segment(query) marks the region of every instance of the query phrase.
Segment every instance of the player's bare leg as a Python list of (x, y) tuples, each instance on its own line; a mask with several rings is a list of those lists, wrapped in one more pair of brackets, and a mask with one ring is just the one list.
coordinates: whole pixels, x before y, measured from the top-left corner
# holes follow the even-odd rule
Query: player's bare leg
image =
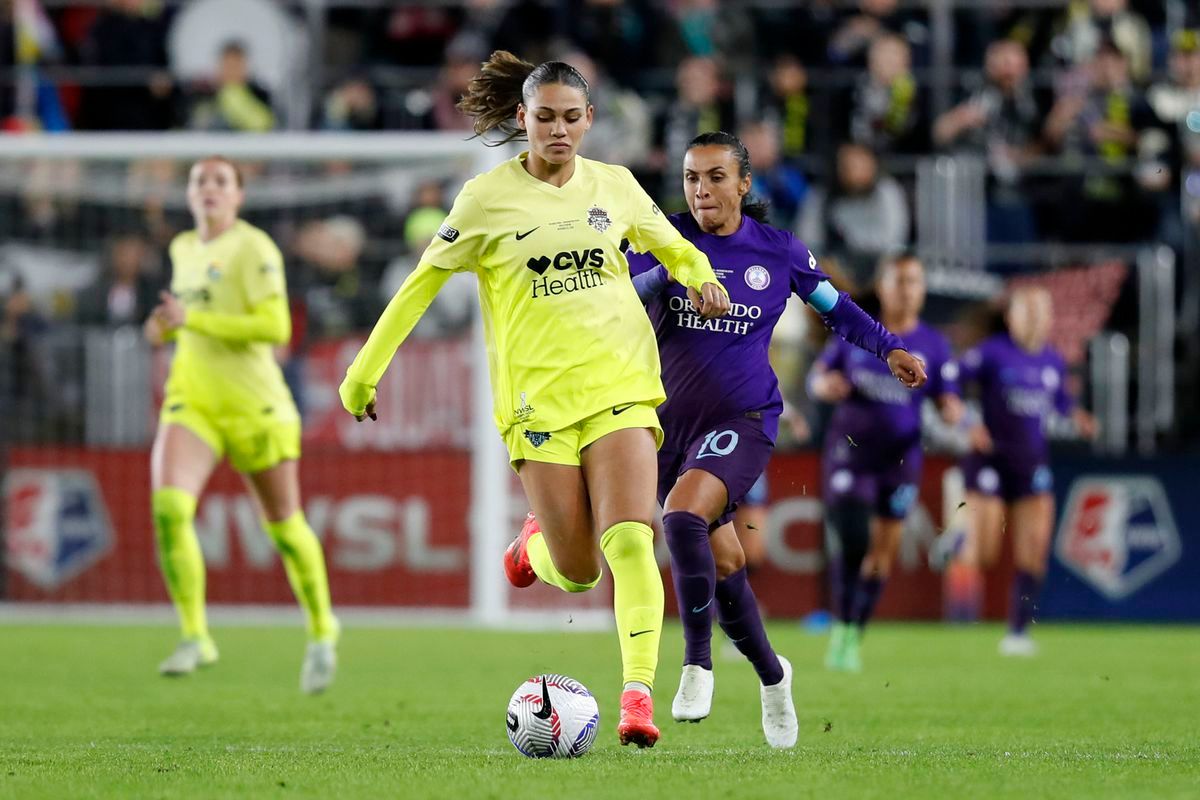
[(321, 544), (309, 526), (302, 510), (297, 460), (286, 460), (266, 470), (245, 476), (245, 481), (256, 503), (264, 528), (280, 553), (290, 585), (305, 614), (308, 640), (300, 677), (300, 687), (306, 694), (317, 694), (328, 688), (334, 680), (337, 664), (336, 647), (341, 628), (331, 610), (329, 586)]
[(163, 575), (180, 620), (181, 640), (177, 647), (159, 666), (160, 675), (173, 676), (187, 675), (197, 668), (215, 663), (220, 656), (209, 634), (205, 610), (205, 576), (203, 559), (194, 528), (194, 519), (197, 500), (218, 462), (218, 456), (206, 442), (190, 430), (180, 425), (166, 424), (159, 427), (151, 453), (152, 505), (158, 552)]
[(654, 432), (644, 428), (627, 428), (608, 433), (582, 450), (581, 458), (591, 506), (593, 530), (600, 532), (600, 546), (612, 574), (614, 586), (614, 608), (622, 654), (624, 687), (618, 733), (622, 745), (654, 746), (660, 734), (654, 723), (651, 693), (656, 672), (664, 606), (663, 583), (653, 551), (653, 532), (650, 524), (654, 516), (657, 462)]
[(1019, 499), (1010, 505), (1008, 518), (1013, 531), (1014, 559), (1015, 574), (1010, 601), (1008, 631), (1000, 645), (1000, 651), (1003, 655), (1028, 657), (1036, 654), (1037, 647), (1029, 635), (1028, 627), (1033, 622), (1037, 599), (1044, 577), (1049, 551), (1054, 510), (1053, 496), (1047, 493)]
[(966, 530), (962, 545), (948, 567), (948, 590), (951, 594), (950, 600), (953, 616), (958, 619), (977, 619), (982, 607), (984, 572), (995, 564), (999, 557), (1004, 527), (1004, 504), (1000, 499), (977, 491), (967, 491), (965, 497)]

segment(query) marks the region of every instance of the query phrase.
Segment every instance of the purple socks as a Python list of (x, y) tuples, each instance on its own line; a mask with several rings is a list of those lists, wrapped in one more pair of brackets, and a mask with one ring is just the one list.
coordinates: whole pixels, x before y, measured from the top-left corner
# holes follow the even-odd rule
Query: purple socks
[(870, 577), (860, 577), (858, 582), (853, 615), (853, 621), (857, 623), (860, 628), (865, 628), (873, 613), (880, 597), (885, 581), (879, 577), (874, 576)]
[(745, 567), (716, 584), (717, 615), (721, 628), (735, 646), (751, 663), (764, 686), (775, 685), (783, 679), (783, 669), (769, 642), (759, 613), (757, 601), (749, 584)]
[(1042, 579), (1030, 573), (1018, 570), (1015, 575), (1013, 580), (1009, 611), (1009, 626), (1010, 632), (1016, 635), (1023, 635), (1027, 627), (1033, 618), (1035, 610), (1035, 603), (1041, 587)]
[(672, 575), (685, 639), (684, 665), (696, 665), (711, 670), (711, 632), (716, 574), (716, 567), (709, 540), (709, 525), (703, 518), (688, 512), (670, 512), (663, 517), (665, 536), (671, 556)]

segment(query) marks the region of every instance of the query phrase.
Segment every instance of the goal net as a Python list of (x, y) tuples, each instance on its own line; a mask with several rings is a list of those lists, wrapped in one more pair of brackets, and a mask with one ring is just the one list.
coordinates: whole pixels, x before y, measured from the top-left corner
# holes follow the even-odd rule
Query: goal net
[[(0, 412), (4, 417), (0, 462), (4, 491), (0, 600), (23, 606), (81, 604), (105, 611), (162, 608), (168, 598), (158, 571), (150, 514), (150, 449), (170, 355), (144, 344), (139, 326), (171, 275), (166, 249), (173, 235), (192, 226), (184, 197), (187, 169), (195, 159), (218, 153), (237, 162), (247, 179), (243, 218), (267, 231), (285, 253), (295, 336), (278, 355), (304, 417), (303, 498), (308, 519), (324, 543), (335, 606), (376, 610), (390, 618), (457, 617), (483, 624), (593, 626), (611, 617), (609, 590), (571, 598), (542, 586), (515, 594), (504, 580), (499, 557), (520, 524), (526, 506), (492, 423), (473, 276), (454, 276), (397, 356), (379, 389), (379, 422), (358, 424), (341, 410), (336, 387), (369, 328), (416, 261), (463, 182), (510, 154), (451, 134), (289, 134), (262, 136), (162, 134), (12, 138), (0, 152), (0, 297), (4, 301), (0, 347)], [(240, 478), (222, 465), (200, 500), (196, 527), (206, 561), (209, 604), (242, 608), (294, 608), (284, 572)]]

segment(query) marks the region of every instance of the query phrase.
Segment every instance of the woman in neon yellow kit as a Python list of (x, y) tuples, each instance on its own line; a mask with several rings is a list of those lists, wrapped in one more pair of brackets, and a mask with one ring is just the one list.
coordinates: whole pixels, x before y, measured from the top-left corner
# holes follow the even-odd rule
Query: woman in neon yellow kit
[(664, 399), (655, 337), (631, 283), (620, 242), (627, 238), (638, 251), (651, 250), (690, 293), (693, 304), (708, 319), (728, 312), (728, 299), (705, 256), (679, 234), (626, 170), (575, 155), (594, 117), (586, 82), (574, 68), (558, 61), (534, 67), (501, 50), (481, 68), (458, 107), (474, 118), (478, 135), (499, 129), (507, 141), (528, 137), (530, 150), (467, 182), (433, 243), (384, 313), (340, 387), (344, 406), (357, 417), (374, 416), (375, 387), (394, 353), (452, 272), (470, 270), (477, 275), (487, 338), (496, 423), (534, 512), (505, 555), (505, 570), (512, 584), (525, 587), (537, 579), (568, 592), (587, 591), (600, 581), (602, 553), (613, 575), (615, 615), (622, 655), (624, 687), (618, 733), (621, 743), (651, 746), (658, 740), (651, 698), (663, 613), (663, 586), (654, 555), (650, 523), (655, 510), (656, 450), (663, 437), (655, 409)]
[(334, 679), (338, 626), (331, 609), (322, 547), (304, 518), (299, 492), (300, 417), (272, 350), (290, 339), (291, 329), (282, 255), (266, 233), (237, 218), (244, 198), (242, 176), (231, 161), (214, 156), (192, 165), (186, 193), (196, 228), (178, 235), (171, 243), (172, 285), (145, 324), (146, 339), (156, 345), (168, 340), (177, 341), (151, 460), (153, 518), (163, 575), (181, 622), (182, 641), (160, 667), (162, 675), (183, 675), (216, 662), (219, 654), (206, 626), (204, 565), (194, 528), (197, 499), (219, 461), (227, 455), (232, 466), (244, 475), (265, 529), (282, 556), (289, 581), (307, 617), (309, 642), (301, 672), (301, 689), (309, 694), (323, 691)]

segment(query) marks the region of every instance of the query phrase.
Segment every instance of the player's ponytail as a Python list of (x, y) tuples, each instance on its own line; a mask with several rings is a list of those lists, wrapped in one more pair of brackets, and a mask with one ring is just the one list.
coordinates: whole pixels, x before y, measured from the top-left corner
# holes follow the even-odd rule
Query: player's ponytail
[[(689, 143), (687, 150), (702, 146), (722, 146), (730, 150), (738, 165), (739, 180), (751, 176), (751, 165), (749, 153), (743, 142), (735, 135), (721, 130), (699, 134)], [(769, 219), (769, 203), (748, 192), (742, 197), (740, 209), (743, 215), (761, 223), (767, 223)]]
[(500, 140), (487, 142), (494, 146), (525, 138), (525, 131), (518, 127), (515, 120), (518, 106), (540, 86), (547, 84), (560, 84), (579, 89), (590, 102), (589, 86), (579, 71), (567, 63), (554, 61), (535, 66), (504, 50), (494, 52), (468, 84), (467, 91), (456, 105), (459, 110), (473, 118), (473, 130), (478, 137), (495, 130), (504, 135)]

